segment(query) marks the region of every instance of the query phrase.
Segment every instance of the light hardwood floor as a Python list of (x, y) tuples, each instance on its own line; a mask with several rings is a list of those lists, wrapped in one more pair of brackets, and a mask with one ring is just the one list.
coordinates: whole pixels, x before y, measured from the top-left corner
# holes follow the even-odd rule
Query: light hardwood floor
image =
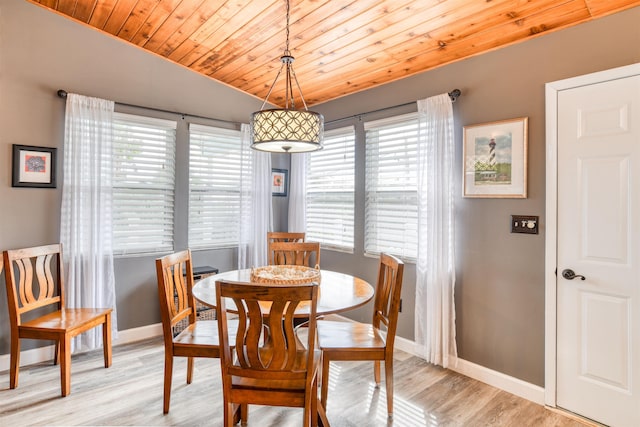
[[(186, 385), (186, 359), (176, 358), (170, 413), (164, 417), (162, 413), (163, 366), (163, 346), (160, 338), (114, 347), (112, 368), (104, 369), (101, 350), (74, 356), (72, 362), (72, 388), (69, 397), (60, 398), (59, 367), (46, 363), (21, 368), (18, 389), (8, 390), (8, 372), (0, 372), (0, 426), (58, 425), (167, 426), (222, 426), (222, 403), (219, 360), (196, 359), (193, 384)], [(395, 411), (393, 421), (387, 421), (384, 387), (374, 388), (371, 362), (341, 362), (332, 364), (327, 412), (332, 427), (424, 426), (584, 426), (579, 422), (538, 405), (459, 374), (432, 365), (398, 350), (396, 354)], [(257, 427), (301, 426), (302, 409), (250, 406), (249, 426)]]

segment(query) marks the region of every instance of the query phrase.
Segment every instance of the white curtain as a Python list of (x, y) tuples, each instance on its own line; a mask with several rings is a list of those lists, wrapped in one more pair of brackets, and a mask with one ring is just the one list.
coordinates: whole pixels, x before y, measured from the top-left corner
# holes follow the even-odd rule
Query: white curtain
[(242, 269), (267, 265), (267, 232), (272, 230), (271, 159), (270, 153), (251, 149), (250, 126), (242, 123), (241, 130), (242, 169), (240, 186), (241, 192), (240, 210), (241, 214), (239, 235), (240, 239), (238, 250), (238, 268)]
[(415, 336), (419, 352), (428, 362), (446, 367), (456, 364), (457, 358), (455, 327), (454, 287), (455, 283), (454, 224), (454, 145), (452, 101), (447, 93), (418, 101), (419, 123), (418, 162), (418, 257), (416, 265)]
[[(117, 319), (115, 301), (115, 286), (112, 247), (112, 151), (113, 133), (112, 129), (114, 102), (68, 93), (66, 104), (61, 222), (61, 235), (66, 275), (66, 307), (71, 308), (112, 308), (112, 339), (117, 337)], [(74, 350), (88, 350), (100, 347), (102, 343), (101, 328), (95, 328), (75, 338), (72, 344)]]
[(290, 180), (289, 189), (290, 189), (288, 211), (288, 232), (306, 232), (306, 180), (308, 153), (291, 154)]

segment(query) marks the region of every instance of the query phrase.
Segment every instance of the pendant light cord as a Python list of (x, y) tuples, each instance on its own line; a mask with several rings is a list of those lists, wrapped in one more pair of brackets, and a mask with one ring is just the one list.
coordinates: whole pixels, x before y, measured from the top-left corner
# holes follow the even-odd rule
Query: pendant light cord
[(264, 100), (260, 110), (264, 109), (284, 67), (285, 69), (285, 109), (291, 109), (295, 110), (294, 87), (293, 83), (294, 81), (300, 95), (301, 100), (305, 110), (309, 111), (296, 75), (292, 65), (294, 58), (289, 50), (290, 42), (290, 1), (286, 0), (286, 39), (285, 50), (281, 59), (281, 66)]
[(286, 40), (285, 55), (290, 55), (289, 46), (289, 42), (290, 32), (289, 28), (290, 24), (290, 4), (289, 0), (286, 0)]
[(285, 109), (295, 109), (295, 105), (293, 91), (293, 87), (291, 81), (291, 76), (293, 57), (292, 57), (289, 49), (290, 29), (290, 1), (286, 0), (286, 42), (284, 55), (292, 58), (290, 59), (286, 59), (286, 69), (285, 92)]

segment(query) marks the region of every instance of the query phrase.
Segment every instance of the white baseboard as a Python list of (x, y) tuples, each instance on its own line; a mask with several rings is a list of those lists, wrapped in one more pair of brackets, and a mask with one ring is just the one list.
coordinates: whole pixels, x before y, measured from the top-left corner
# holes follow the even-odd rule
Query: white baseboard
[(162, 336), (163, 332), (161, 323), (155, 323), (157, 324), (148, 325), (136, 328), (133, 328), (121, 331), (118, 332), (118, 338), (113, 341), (113, 345), (119, 345), (126, 344), (137, 341), (155, 337)]
[[(449, 369), (502, 390), (541, 405), (544, 405), (544, 398), (545, 392), (544, 388), (474, 363), (458, 358), (456, 366), (450, 366)], [(410, 354), (420, 357), (417, 351), (415, 342), (401, 337), (396, 337), (395, 344), (395, 348), (402, 350)]]
[[(458, 359), (456, 366), (448, 368), (451, 370), (515, 395), (541, 405), (544, 405), (544, 398), (545, 392), (544, 388), (521, 380), (462, 359)], [(418, 351), (415, 342), (401, 337), (396, 336), (395, 343), (396, 348), (414, 356), (421, 357)], [(341, 320), (348, 321), (351, 319), (338, 315), (332, 315)]]
[[(50, 360), (53, 360), (55, 345), (46, 346), (20, 352), (20, 366), (25, 366)], [(8, 371), (10, 367), (10, 354), (0, 355), (0, 372)]]
[[(117, 339), (113, 340), (112, 345), (120, 345), (158, 336), (162, 336), (162, 325), (160, 323), (119, 331)], [(49, 360), (53, 360), (55, 345), (50, 345), (20, 352), (20, 366), (24, 366), (44, 362)], [(8, 371), (10, 367), (10, 354), (0, 355), (0, 372)]]
[(450, 368), (457, 372), (505, 391), (543, 406), (545, 405), (545, 389), (541, 387), (502, 373), (462, 359), (458, 359), (457, 367)]

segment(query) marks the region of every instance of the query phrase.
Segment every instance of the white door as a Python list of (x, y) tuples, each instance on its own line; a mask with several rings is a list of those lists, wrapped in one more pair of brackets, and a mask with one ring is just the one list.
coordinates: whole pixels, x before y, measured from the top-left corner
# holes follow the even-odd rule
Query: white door
[(636, 75), (559, 91), (557, 101), (557, 344), (557, 406), (611, 426), (640, 426), (640, 76)]

